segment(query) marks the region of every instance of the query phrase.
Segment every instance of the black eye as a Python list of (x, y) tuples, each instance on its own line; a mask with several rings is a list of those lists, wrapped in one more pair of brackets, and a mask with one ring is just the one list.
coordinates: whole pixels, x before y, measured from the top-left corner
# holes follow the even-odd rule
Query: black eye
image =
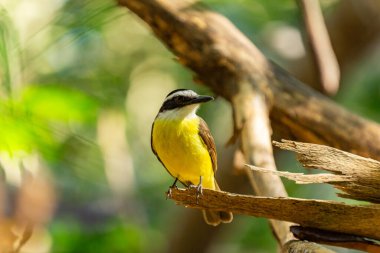
[(178, 104), (182, 104), (187, 101), (191, 99), (186, 97), (180, 96), (176, 97), (175, 98), (175, 102)]

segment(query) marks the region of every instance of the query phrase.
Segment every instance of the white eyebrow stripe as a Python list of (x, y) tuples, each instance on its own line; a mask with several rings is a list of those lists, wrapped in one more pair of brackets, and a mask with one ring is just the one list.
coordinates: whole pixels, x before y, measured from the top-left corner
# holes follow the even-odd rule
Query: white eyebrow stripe
[(194, 97), (198, 96), (198, 94), (191, 90), (181, 90), (183, 91), (178, 91), (174, 93), (167, 97), (166, 98), (164, 101), (165, 102), (173, 98), (174, 97), (179, 96), (190, 97)]

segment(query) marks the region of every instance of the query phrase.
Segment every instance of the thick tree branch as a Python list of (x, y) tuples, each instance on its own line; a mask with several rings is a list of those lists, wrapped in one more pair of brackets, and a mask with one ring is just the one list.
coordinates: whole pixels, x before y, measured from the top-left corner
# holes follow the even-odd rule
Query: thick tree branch
[(316, 242), (329, 245), (359, 250), (371, 253), (380, 253), (380, 244), (373, 240), (366, 238), (348, 234), (339, 233), (317, 229), (298, 226), (292, 226), (291, 231), (295, 234), (297, 238), (304, 240)]
[[(264, 95), (257, 90), (252, 89), (251, 84), (241, 84), (242, 89), (232, 98), (232, 105), (234, 114), (235, 132), (239, 133), (241, 137), (242, 150), (247, 162), (259, 166), (267, 168), (271, 170), (276, 170), (271, 141), (271, 131), (269, 119), (269, 110)], [(246, 168), (246, 173), (250, 181), (252, 187), (257, 195), (282, 197), (286, 197), (287, 193), (279, 177), (274, 174), (268, 174), (258, 173)], [(273, 220), (270, 221), (273, 231), (281, 245), (283, 245), (290, 240), (294, 239), (290, 229), (290, 223)], [(235, 133), (234, 135), (239, 135)]]
[(287, 221), (297, 223), (304, 227), (311, 227), (336, 232), (343, 233), (380, 240), (380, 208), (376, 206), (361, 205), (348, 205), (340, 202), (320, 200), (310, 200), (294, 198), (266, 197), (243, 195), (214, 191), (205, 189), (197, 205), (196, 200), (196, 189), (177, 189), (172, 191), (172, 199), (178, 204), (194, 208), (231, 211), (236, 214), (243, 214), (253, 216)]
[(192, 69), (197, 75), (198, 79), (209, 86), (215, 93), (224, 97), (230, 101), (241, 88), (240, 83), (248, 82), (264, 93), (272, 105), (271, 118), (275, 132), (281, 133), (282, 137), (309, 142), (326, 144), (367, 157), (380, 159), (380, 131), (379, 125), (354, 115), (320, 94), (307, 87), (274, 64), (267, 60), (253, 44), (224, 17), (213, 12), (194, 8), (186, 1), (174, 0), (170, 1), (158, 0), (119, 0), (119, 4), (127, 7), (149, 24), (153, 31), (178, 57), (180, 62)]

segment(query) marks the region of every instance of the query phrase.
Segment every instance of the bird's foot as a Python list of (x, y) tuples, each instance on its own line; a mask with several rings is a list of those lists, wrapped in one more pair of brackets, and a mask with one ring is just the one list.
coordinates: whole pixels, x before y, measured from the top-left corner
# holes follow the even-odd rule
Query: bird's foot
[(194, 184), (189, 185), (189, 189), (191, 188), (195, 188), (196, 190), (196, 203), (197, 205), (199, 203), (199, 199), (201, 195), (203, 195), (202, 179), (201, 177), (200, 182), (198, 185), (192, 185)]
[(172, 196), (172, 189), (177, 189), (179, 188), (175, 185), (174, 187), (172, 186), (171, 185), (166, 193), (166, 199), (170, 199)]
[(198, 184), (196, 187), (197, 191), (196, 198), (196, 202), (198, 205), (200, 195), (203, 195), (203, 189), (201, 184)]
[(166, 200), (171, 198), (172, 196), (172, 190), (173, 188), (178, 189), (177, 185), (176, 184), (178, 180), (178, 179), (177, 177), (172, 185), (171, 185), (166, 193)]
[(166, 200), (171, 198), (172, 194), (172, 189), (170, 186), (168, 190), (166, 193)]

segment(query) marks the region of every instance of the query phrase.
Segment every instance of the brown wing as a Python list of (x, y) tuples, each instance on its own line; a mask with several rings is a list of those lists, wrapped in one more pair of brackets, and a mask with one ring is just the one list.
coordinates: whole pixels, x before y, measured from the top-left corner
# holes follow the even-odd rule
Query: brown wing
[(217, 156), (216, 149), (215, 145), (214, 140), (205, 121), (201, 118), (200, 119), (199, 130), (199, 134), (206, 146), (210, 155), (212, 163), (214, 174), (216, 173), (217, 167)]

